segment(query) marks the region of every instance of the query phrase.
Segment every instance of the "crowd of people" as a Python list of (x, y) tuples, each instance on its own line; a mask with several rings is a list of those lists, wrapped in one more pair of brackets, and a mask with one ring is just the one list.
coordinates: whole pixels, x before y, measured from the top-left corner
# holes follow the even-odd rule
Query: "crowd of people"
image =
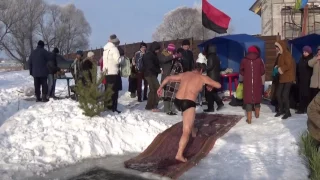
[[(85, 58), (83, 51), (76, 52), (76, 58), (72, 64), (72, 74), (76, 81), (80, 80), (85, 84), (85, 80), (81, 72), (90, 70), (95, 66), (100, 66), (102, 71), (105, 75), (105, 82), (106, 88), (111, 85), (113, 93), (111, 105), (108, 105), (107, 109), (120, 113), (118, 109), (118, 99), (119, 93), (122, 89), (122, 81), (120, 71), (123, 66), (123, 61), (124, 57), (130, 59), (130, 67), (131, 72), (128, 78), (129, 84), (129, 90), (131, 98), (137, 98), (138, 102), (147, 101), (145, 109), (156, 112), (162, 111), (158, 108), (160, 98), (163, 100), (164, 107), (163, 111), (169, 115), (177, 115), (177, 110), (174, 104), (176, 93), (179, 88), (180, 83), (174, 82), (170, 82), (164, 87), (164, 91), (161, 97), (157, 96), (157, 90), (166, 77), (192, 71), (195, 67), (196, 63), (203, 68), (203, 75), (207, 76), (216, 82), (220, 82), (221, 63), (217, 54), (215, 44), (209, 44), (203, 48), (196, 61), (190, 48), (190, 44), (189, 40), (183, 40), (181, 46), (177, 47), (171, 43), (161, 50), (160, 43), (155, 41), (151, 43), (149, 47), (143, 41), (140, 45), (140, 49), (135, 52), (132, 57), (128, 57), (119, 45), (120, 41), (116, 35), (111, 35), (108, 42), (104, 47), (103, 55), (98, 63), (94, 58), (94, 52), (89, 52)], [(275, 108), (275, 117), (281, 117), (284, 119), (291, 117), (290, 108), (290, 95), (293, 85), (299, 89), (299, 101), (296, 114), (302, 114), (307, 112), (307, 108), (312, 99), (320, 92), (320, 46), (314, 54), (310, 46), (303, 47), (303, 54), (297, 65), (289, 51), (285, 42), (280, 40), (275, 43), (275, 47), (277, 51), (277, 55), (272, 74), (273, 79), (272, 84), (271, 97), (271, 101)], [(259, 117), (262, 98), (264, 88), (265, 66), (261, 56), (261, 50), (256, 46), (252, 46), (247, 49), (247, 52), (240, 64), (239, 77), (240, 82), (243, 82), (243, 96), (244, 108), (246, 111), (247, 121), (250, 125), (252, 118), (252, 112), (254, 112), (255, 118)], [(31, 54), (29, 60), (30, 73), (34, 78), (35, 93), (37, 100), (47, 102), (50, 97), (54, 98), (56, 81), (55, 74), (61, 70), (57, 65), (57, 58), (60, 51), (56, 48), (51, 52), (45, 51), (43, 41), (39, 41), (38, 46)], [(204, 87), (199, 96), (205, 95), (209, 107), (204, 112), (213, 112), (221, 109), (224, 105), (222, 100), (218, 94), (218, 89), (213, 89), (209, 91)], [(157, 80), (159, 75), (161, 75), (161, 81)], [(42, 85), (42, 92), (39, 91)], [(217, 105), (216, 109), (213, 104)]]

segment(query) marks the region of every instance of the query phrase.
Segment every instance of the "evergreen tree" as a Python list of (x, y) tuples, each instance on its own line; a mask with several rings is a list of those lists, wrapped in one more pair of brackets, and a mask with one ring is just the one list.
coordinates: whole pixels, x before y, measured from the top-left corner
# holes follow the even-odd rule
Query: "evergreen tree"
[(97, 68), (95, 65), (92, 70), (88, 71), (83, 71), (83, 78), (80, 78), (76, 84), (75, 90), (78, 97), (79, 105), (80, 103), (79, 107), (84, 111), (83, 114), (90, 117), (93, 117), (97, 115), (101, 115), (99, 114), (104, 111), (105, 107), (105, 103), (103, 102), (110, 102), (111, 105), (111, 97), (113, 93), (112, 89), (110, 87), (106, 89), (102, 92), (100, 87), (104, 85), (101, 83), (104, 77), (105, 77), (104, 74), (101, 74), (100, 78), (97, 78)]

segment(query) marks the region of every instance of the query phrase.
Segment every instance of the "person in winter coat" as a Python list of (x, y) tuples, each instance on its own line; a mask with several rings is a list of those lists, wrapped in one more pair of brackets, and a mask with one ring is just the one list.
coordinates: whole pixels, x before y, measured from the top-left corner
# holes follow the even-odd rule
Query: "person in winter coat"
[(274, 116), (277, 117), (283, 115), (282, 119), (286, 119), (290, 117), (291, 117), (290, 108), (290, 99), (289, 99), (291, 87), (293, 83), (296, 79), (296, 69), (295, 62), (292, 56), (287, 47), (287, 45), (285, 41), (279, 41), (275, 42), (276, 49), (279, 55), (278, 56), (277, 64), (274, 69), (274, 73), (279, 75), (279, 84), (277, 88), (276, 94), (277, 100), (279, 107), (279, 112)]
[(46, 95), (50, 98), (55, 98), (55, 91), (56, 83), (55, 74), (60, 71), (60, 68), (58, 67), (57, 60), (57, 55), (59, 54), (59, 50), (58, 48), (54, 48), (54, 49), (50, 55), (50, 58), (48, 62), (48, 68), (49, 72), (48, 79), (48, 95)]
[(317, 49), (317, 54), (312, 60), (308, 61), (309, 66), (312, 68), (313, 68), (313, 72), (311, 78), (310, 86), (311, 90), (311, 98), (313, 99), (320, 90), (320, 45)]
[(312, 74), (312, 69), (308, 64), (309, 61), (313, 58), (312, 49), (310, 46), (304, 46), (303, 49), (303, 54), (298, 63), (297, 66), (296, 74), (297, 78), (296, 84), (298, 85), (299, 93), (299, 105), (298, 109), (296, 113), (299, 114), (303, 114), (307, 112), (307, 107), (311, 100), (310, 95), (310, 82)]
[[(162, 68), (162, 72), (161, 82), (163, 81), (165, 77), (172, 75), (176, 75), (183, 72), (183, 68), (181, 62), (181, 56), (182, 58), (181, 52), (183, 51), (180, 47), (179, 50), (176, 54), (173, 54), (173, 51), (175, 51), (174, 46), (169, 44), (167, 50), (162, 52), (162, 56), (160, 56), (160, 62), (166, 58), (167, 58), (166, 54), (168, 53), (174, 59), (169, 60), (166, 64), (168, 66), (163, 65)], [(179, 83), (171, 82), (166, 85), (164, 89), (164, 112), (165, 112), (169, 115), (177, 115), (175, 111), (175, 107), (173, 103), (175, 97), (175, 93), (176, 93), (179, 87)]]
[(252, 46), (248, 48), (248, 52), (244, 58), (241, 62), (240, 67), (240, 74), (242, 75), (243, 79), (243, 99), (245, 107), (247, 119), (247, 123), (251, 125), (252, 117), (252, 110), (254, 109), (256, 118), (259, 118), (261, 104), (262, 98), (262, 83), (263, 75), (265, 74), (265, 70), (263, 61), (260, 57), (259, 50), (254, 46)]
[[(170, 43), (171, 44), (168, 44), (167, 48), (162, 51), (159, 55), (159, 59), (160, 65), (162, 71), (161, 78), (161, 82), (168, 76), (171, 74), (172, 67), (173, 65), (174, 59), (179, 58), (178, 56), (181, 56), (181, 54), (174, 54), (175, 50), (175, 45)], [(165, 97), (164, 100), (164, 112), (170, 115), (174, 115), (172, 103), (168, 100)], [(168, 85), (163, 89), (167, 90)]]
[(131, 73), (128, 79), (129, 83), (128, 90), (130, 93), (130, 97), (132, 98), (136, 98), (137, 94), (137, 75), (136, 68), (133, 61), (134, 61), (134, 57), (130, 59), (131, 71)]
[(72, 64), (71, 67), (71, 73), (74, 79), (76, 84), (78, 83), (78, 81), (82, 79), (82, 75), (81, 73), (82, 71), (81, 66), (82, 68), (81, 64), (83, 60), (83, 56), (84, 54), (82, 50), (78, 50), (76, 53), (76, 58)]
[[(87, 57), (83, 60), (81, 64), (82, 68), (80, 69), (83, 71), (87, 71), (89, 76), (90, 77), (88, 77), (91, 82), (92, 82), (93, 78), (93, 76), (97, 76), (98, 75), (94, 72), (92, 72), (95, 68), (96, 70), (96, 64), (94, 60), (94, 54), (91, 50), (89, 53), (88, 51)], [(83, 80), (82, 80), (85, 85), (86, 81), (86, 80), (83, 76)]]
[[(196, 63), (199, 63), (202, 67), (205, 70), (206, 70), (207, 66), (207, 58), (201, 53), (199, 53), (198, 58), (196, 61)], [(203, 88), (203, 91), (200, 92), (198, 96), (198, 101), (200, 106), (202, 106), (203, 100), (202, 98), (205, 93)], [(207, 72), (205, 71), (203, 73), (203, 75), (206, 75)]]
[[(48, 93), (48, 86), (47, 81), (49, 73), (49, 70), (47, 66), (50, 56), (49, 58), (49, 53), (44, 48), (44, 43), (43, 41), (39, 41), (36, 49), (32, 51), (28, 61), (30, 71), (30, 75), (33, 76), (34, 80), (34, 84), (36, 99), (37, 102), (44, 101), (42, 102), (47, 102), (49, 101), (47, 97)], [(40, 90), (42, 87), (42, 98)]]
[[(221, 81), (220, 70), (220, 61), (216, 53), (216, 46), (211, 44), (210, 44), (206, 46), (204, 52), (207, 58), (207, 69), (206, 67), (207, 76), (211, 78), (213, 80), (217, 82), (219, 82)], [(219, 97), (217, 89), (214, 89), (211, 91), (206, 90), (205, 95), (206, 93), (206, 99), (208, 103), (208, 109), (204, 110), (206, 112), (214, 112), (214, 102), (216, 102), (217, 106), (217, 111), (221, 109), (224, 105), (221, 98)]]
[(190, 51), (190, 41), (186, 39), (182, 41), (182, 47), (184, 51), (182, 53), (182, 61), (181, 61), (183, 66), (184, 72), (191, 71), (193, 70), (194, 66), (194, 60), (193, 53), (194, 52)]
[[(147, 45), (146, 43), (142, 42), (140, 45), (140, 50), (135, 53), (132, 63), (135, 67), (136, 69), (137, 87), (137, 91), (138, 101), (141, 102), (144, 100), (144, 101), (148, 99), (147, 97), (148, 89), (148, 83), (146, 79), (143, 71), (144, 71), (144, 67), (143, 62), (142, 60), (145, 53), (146, 53)], [(143, 96), (142, 95), (142, 82), (144, 83), (144, 87)]]
[(150, 47), (147, 53), (143, 56), (144, 74), (145, 78), (147, 81), (149, 85), (150, 90), (148, 96), (147, 104), (145, 108), (147, 110), (151, 110), (155, 112), (159, 112), (159, 109), (157, 108), (159, 100), (159, 98), (157, 94), (157, 90), (160, 86), (159, 82), (157, 78), (158, 76), (161, 72), (160, 65), (158, 57), (158, 53), (160, 52), (160, 45), (158, 42), (154, 41), (150, 46)]
[(320, 107), (320, 91), (314, 98), (311, 102), (308, 107), (307, 113), (308, 117), (307, 126), (308, 126), (308, 130), (311, 135), (316, 141), (316, 144), (317, 142), (319, 148), (320, 144)]
[(115, 34), (114, 36), (114, 34), (110, 36), (109, 41), (104, 47), (103, 58), (103, 71), (106, 76), (106, 89), (110, 87), (111, 87), (113, 92), (112, 99), (112, 105), (110, 106), (107, 104), (110, 102), (105, 102), (105, 104), (109, 110), (114, 111), (112, 112), (122, 113), (117, 109), (118, 105), (118, 94), (122, 87), (121, 81), (119, 81), (121, 78), (119, 74), (119, 68), (120, 62), (119, 64), (120, 54), (118, 48), (119, 43), (120, 45), (120, 41)]

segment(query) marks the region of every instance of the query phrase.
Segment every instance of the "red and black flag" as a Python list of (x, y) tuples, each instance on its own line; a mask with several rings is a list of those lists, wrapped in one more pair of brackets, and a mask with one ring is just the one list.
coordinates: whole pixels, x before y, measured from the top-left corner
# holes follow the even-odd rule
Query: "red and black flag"
[(202, 0), (202, 23), (204, 27), (213, 31), (219, 34), (227, 33), (227, 32), (231, 18), (227, 15), (218, 9), (213, 6), (206, 0)]

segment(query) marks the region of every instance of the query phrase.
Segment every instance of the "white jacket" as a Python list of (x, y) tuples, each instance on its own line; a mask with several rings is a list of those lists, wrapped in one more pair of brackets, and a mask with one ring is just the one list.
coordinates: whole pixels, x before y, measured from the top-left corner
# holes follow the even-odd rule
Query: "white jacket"
[(107, 76), (108, 75), (117, 75), (119, 72), (119, 60), (120, 56), (118, 48), (113, 44), (114, 43), (109, 42), (104, 46), (103, 59), (103, 72), (105, 72)]

